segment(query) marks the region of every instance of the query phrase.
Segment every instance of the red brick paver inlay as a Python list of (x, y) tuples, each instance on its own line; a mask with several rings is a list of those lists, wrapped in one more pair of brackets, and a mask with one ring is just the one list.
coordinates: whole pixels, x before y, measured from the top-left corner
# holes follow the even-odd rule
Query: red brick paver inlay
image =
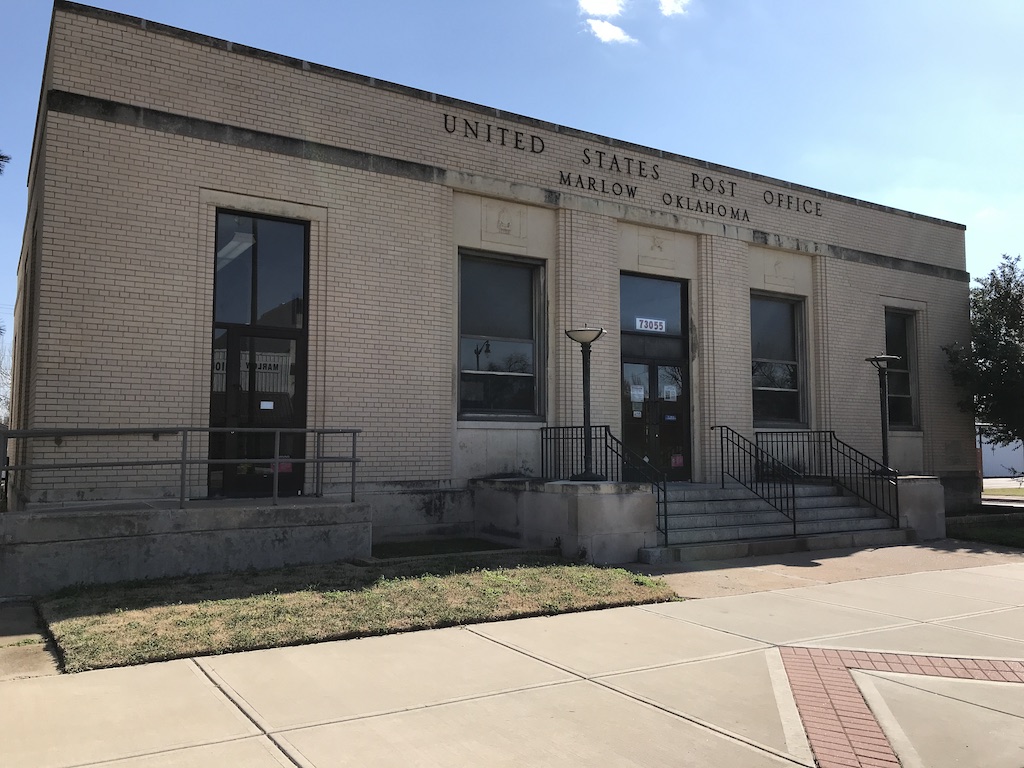
[(782, 646), (780, 650), (793, 693), (812, 751), (821, 768), (899, 767), (900, 763), (889, 742), (852, 677), (850, 669), (881, 671), (987, 681), (1024, 683), (1024, 661), (993, 660), (864, 651)]

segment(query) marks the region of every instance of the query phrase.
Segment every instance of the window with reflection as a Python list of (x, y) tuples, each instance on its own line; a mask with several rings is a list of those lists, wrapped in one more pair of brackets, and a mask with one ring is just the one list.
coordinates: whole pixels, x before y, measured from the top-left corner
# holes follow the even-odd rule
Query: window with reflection
[(649, 334), (659, 337), (681, 337), (683, 333), (682, 308), (683, 296), (681, 283), (677, 281), (626, 274), (620, 275), (620, 332)]
[(222, 211), (217, 213), (217, 231), (214, 300), (214, 323), (239, 324), (301, 329), (304, 323), (307, 240), (307, 225), (301, 222), (287, 221)]
[(459, 409), (462, 416), (541, 415), (541, 408), (538, 382), (539, 294), (542, 268), (536, 263), (464, 254), (460, 257), (460, 286)]
[(917, 413), (915, 348), (914, 337), (914, 313), (885, 309), (886, 354), (898, 356), (900, 360), (887, 364), (889, 425), (895, 428), (913, 428), (918, 426)]
[(793, 426), (805, 423), (802, 380), (802, 303), (786, 299), (756, 295), (751, 297), (750, 321), (751, 326), (752, 383), (754, 426), (788, 425)]

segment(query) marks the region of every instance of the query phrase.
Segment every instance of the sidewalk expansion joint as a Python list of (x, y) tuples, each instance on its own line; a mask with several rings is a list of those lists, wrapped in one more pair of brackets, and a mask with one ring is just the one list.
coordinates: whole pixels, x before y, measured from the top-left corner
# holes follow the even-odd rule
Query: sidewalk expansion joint
[[(628, 691), (615, 687), (606, 678), (709, 660), (749, 654), (771, 649), (771, 645), (765, 643), (763, 648), (756, 648), (679, 661), (668, 662), (633, 669), (619, 670), (592, 675), (585, 674), (530, 653), (516, 646), (485, 635), (468, 626), (467, 630), (500, 646), (579, 678), (576, 682), (589, 682), (615, 694), (709, 730), (719, 735), (739, 742), (749, 747), (789, 761), (795, 765), (806, 766), (807, 764), (789, 754), (775, 750), (767, 746), (688, 714), (676, 710)], [(575, 681), (567, 681), (559, 684), (567, 684)]]
[(282, 746), (269, 730), (239, 702), (233, 692), (224, 685), (206, 668), (194, 658), (189, 658), (188, 661), (193, 664), (208, 681), (264, 736), (274, 745), (283, 757), (298, 768), (306, 768), (303, 764), (295, 760)]

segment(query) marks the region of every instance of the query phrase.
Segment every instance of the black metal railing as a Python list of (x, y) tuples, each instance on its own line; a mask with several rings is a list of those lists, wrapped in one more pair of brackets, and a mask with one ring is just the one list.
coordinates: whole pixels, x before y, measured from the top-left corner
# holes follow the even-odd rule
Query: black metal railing
[(895, 528), (899, 526), (898, 472), (838, 439), (833, 431), (768, 431), (756, 433), (757, 446), (795, 469), (805, 478), (828, 481), (853, 494), (892, 520)]
[[(14, 429), (0, 428), (0, 463), (4, 476), (3, 490), (7, 501), (12, 485), (12, 476), (15, 472), (156, 467), (179, 467), (178, 498), (179, 508), (183, 508), (188, 497), (188, 468), (195, 466), (228, 465), (265, 465), (272, 478), (271, 498), (273, 504), (277, 504), (282, 468), (297, 464), (313, 465), (314, 471), (310, 484), (313, 496), (323, 496), (325, 464), (350, 464), (350, 500), (355, 502), (356, 466), (360, 460), (357, 454), (357, 436), (362, 429), (308, 428), (146, 427), (115, 429)], [(72, 459), (64, 461), (9, 463), (8, 441), (43, 439), (52, 440), (59, 448), (66, 439), (138, 436), (151, 436), (155, 442), (164, 437), (179, 437), (178, 446), (159, 451), (166, 457), (109, 459), (97, 461)], [(194, 436), (212, 434), (271, 434), (274, 439), (273, 455), (264, 457), (226, 458), (190, 458), (190, 450), (195, 444)], [(312, 435), (313, 458), (281, 455), (281, 435)], [(326, 439), (336, 435), (350, 435), (350, 451), (348, 455), (326, 455)], [(78, 453), (96, 455), (99, 449), (75, 446)]]
[(550, 480), (567, 480), (585, 473), (585, 439), (591, 440), (592, 471), (610, 482), (633, 482), (650, 485), (656, 499), (658, 528), (664, 542), (667, 546), (668, 527), (667, 492), (667, 475), (630, 450), (612, 434), (610, 427), (606, 425), (591, 425), (589, 437), (585, 433), (585, 429), (579, 426), (559, 427), (546, 427), (541, 430), (541, 464), (543, 477)]
[(720, 448), (721, 486), (725, 488), (725, 477), (729, 476), (786, 516), (793, 524), (793, 536), (797, 535), (796, 483), (801, 474), (728, 426), (715, 426), (710, 429), (719, 432)]
[[(581, 426), (568, 426), (566, 427), (546, 427), (541, 430), (541, 475), (545, 478), (553, 480), (568, 480), (585, 472), (585, 440), (585, 428)], [(619, 481), (621, 474), (620, 467), (610, 451), (606, 447), (605, 433), (609, 431), (609, 427), (605, 425), (591, 425), (589, 438), (591, 445), (592, 464), (591, 471), (613, 482)]]
[(657, 526), (664, 546), (668, 546), (668, 507), (667, 476), (665, 472), (653, 466), (628, 448), (612, 434), (610, 428), (605, 427), (605, 447), (618, 461), (621, 476), (627, 481), (650, 484), (656, 500), (657, 508)]

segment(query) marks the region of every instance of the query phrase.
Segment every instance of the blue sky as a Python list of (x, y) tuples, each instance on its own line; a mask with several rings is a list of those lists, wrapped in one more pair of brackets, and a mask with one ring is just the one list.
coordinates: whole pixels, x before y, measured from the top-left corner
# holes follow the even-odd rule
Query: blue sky
[[(1024, 254), (1016, 221), (1024, 209), (1024, 62), (1019, 51), (1024, 34), (1024, 4), (1018, 0), (649, 0), (393, 0), (384, 3), (343, 0), (96, 0), (95, 5), (252, 46), (633, 142), (967, 225), (967, 267), (974, 277), (989, 273), (1003, 253)], [(4, 2), (5, 32), (0, 51), (0, 150), (14, 157), (0, 180), (0, 321), (10, 330), (26, 199), (26, 180), (51, 8), (44, 0)]]

